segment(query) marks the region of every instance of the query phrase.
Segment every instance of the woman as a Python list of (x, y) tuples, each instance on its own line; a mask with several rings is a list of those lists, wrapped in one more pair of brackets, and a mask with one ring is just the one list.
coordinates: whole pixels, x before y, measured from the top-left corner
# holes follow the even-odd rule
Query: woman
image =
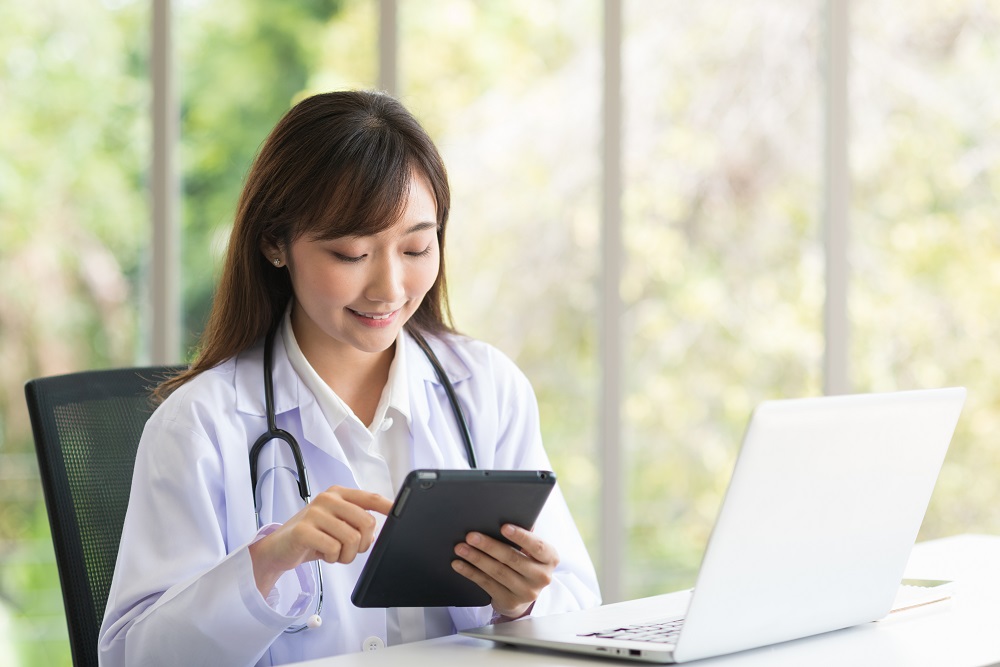
[[(540, 440), (537, 406), (529, 383), (508, 358), (488, 345), (458, 335), (448, 324), (443, 255), (450, 196), (445, 169), (435, 146), (414, 118), (393, 98), (372, 92), (340, 92), (314, 96), (299, 103), (275, 127), (252, 166), (240, 201), (222, 275), (198, 357), (190, 369), (159, 386), (162, 403), (147, 424), (138, 451), (131, 497), (101, 635), (103, 665), (264, 665), (288, 663), (430, 637), (526, 615), (570, 610), (599, 604), (595, 573), (561, 495), (556, 488), (532, 531), (513, 526), (503, 528), (521, 552), (479, 533), (456, 547), (453, 567), (487, 591), (493, 604), (486, 608), (358, 609), (349, 598), (375, 536), (407, 471), (417, 468), (462, 468), (470, 465), (450, 402), (417, 338), (425, 338), (451, 382), (467, 419), (479, 468), (550, 468)], [(289, 469), (296, 469), (289, 445), (272, 440), (263, 445), (256, 460), (260, 486), (252, 492), (248, 452), (268, 426), (263, 376), (265, 365), (272, 370), (274, 425), (297, 439), (313, 489), (323, 489), (305, 507)]]

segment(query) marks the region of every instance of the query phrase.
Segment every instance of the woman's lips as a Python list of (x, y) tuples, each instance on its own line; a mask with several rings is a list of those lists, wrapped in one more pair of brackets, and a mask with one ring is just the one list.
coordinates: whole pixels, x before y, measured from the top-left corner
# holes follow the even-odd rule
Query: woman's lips
[(359, 321), (366, 326), (376, 328), (382, 328), (391, 325), (400, 311), (398, 309), (387, 313), (363, 312), (348, 308), (348, 309), (356, 318)]

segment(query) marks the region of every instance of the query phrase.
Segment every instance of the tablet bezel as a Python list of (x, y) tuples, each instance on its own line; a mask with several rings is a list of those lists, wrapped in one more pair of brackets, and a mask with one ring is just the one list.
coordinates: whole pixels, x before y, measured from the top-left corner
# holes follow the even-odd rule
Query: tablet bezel
[(555, 473), (543, 470), (436, 470), (424, 469), (411, 471), (402, 485), (387, 519), (371, 550), (351, 597), (354, 606), (366, 608), (455, 606), (460, 607), (478, 607), (490, 604), (490, 596), (478, 586), (452, 569), (451, 562), (457, 558), (453, 549), (472, 530), (509, 542), (500, 533), (501, 526), (510, 523), (531, 529), (556, 483)]

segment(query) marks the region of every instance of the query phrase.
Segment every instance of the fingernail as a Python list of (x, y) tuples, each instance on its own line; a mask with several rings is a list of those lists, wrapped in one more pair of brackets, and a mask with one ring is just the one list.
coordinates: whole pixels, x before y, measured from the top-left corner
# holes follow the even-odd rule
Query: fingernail
[(510, 524), (505, 524), (502, 528), (502, 532), (505, 536), (509, 537), (513, 537), (515, 535), (516, 531), (515, 527)]
[(467, 541), (473, 545), (479, 545), (481, 540), (480, 535), (476, 533), (471, 533), (468, 537)]
[(451, 564), (453, 569), (460, 572), (463, 568), (464, 566), (462, 562), (457, 560), (451, 562)]
[(456, 546), (456, 553), (463, 557), (467, 557), (470, 552), (468, 546), (467, 548), (464, 544), (460, 544)]

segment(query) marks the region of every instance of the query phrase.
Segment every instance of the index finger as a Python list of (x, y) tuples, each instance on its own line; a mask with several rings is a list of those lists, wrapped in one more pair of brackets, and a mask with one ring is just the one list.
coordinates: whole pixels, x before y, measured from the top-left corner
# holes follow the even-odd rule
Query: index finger
[(505, 524), (501, 531), (504, 536), (519, 546), (524, 553), (541, 563), (558, 562), (558, 556), (554, 553), (554, 549), (531, 531), (512, 524)]
[(378, 512), (384, 515), (388, 515), (393, 503), (392, 501), (379, 494), (358, 489), (341, 489), (341, 496), (345, 499), (363, 509)]

